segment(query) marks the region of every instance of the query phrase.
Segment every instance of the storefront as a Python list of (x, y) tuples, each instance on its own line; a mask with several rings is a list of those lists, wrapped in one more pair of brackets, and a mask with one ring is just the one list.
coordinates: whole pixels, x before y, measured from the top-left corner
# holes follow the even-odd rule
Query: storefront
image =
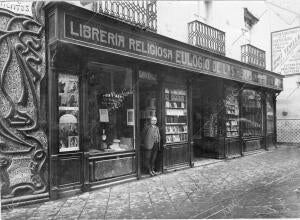
[(262, 86), (254, 86), (247, 83), (229, 81), (222, 79), (213, 79), (210, 77), (205, 78), (203, 77), (193, 82), (193, 100), (192, 104), (193, 124), (194, 160), (205, 158), (229, 158), (242, 156), (255, 150), (266, 149), (276, 146), (276, 125), (275, 121), (276, 91)]
[(144, 148), (142, 131), (151, 116), (156, 116), (162, 139), (161, 146), (155, 170), (164, 172), (193, 166), (194, 157), (208, 155), (214, 157), (221, 158), (264, 147), (275, 141), (275, 94), (282, 90), (282, 78), (277, 74), (242, 63), (195, 47), (127, 24), (66, 3), (57, 2), (48, 4), (45, 8), (47, 53), (49, 144), (50, 197), (54, 198), (115, 183), (119, 183), (142, 177), (147, 171), (146, 166), (149, 156), (149, 149)]

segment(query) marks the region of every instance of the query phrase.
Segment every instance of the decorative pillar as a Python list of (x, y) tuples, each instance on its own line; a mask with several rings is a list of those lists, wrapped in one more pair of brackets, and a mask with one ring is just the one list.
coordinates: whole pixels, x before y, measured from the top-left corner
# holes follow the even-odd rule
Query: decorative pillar
[(4, 9), (0, 9), (0, 179), (2, 184), (1, 189), (1, 198), (4, 205), (8, 203), (10, 198), (16, 197), (38, 195), (47, 192), (48, 188), (48, 171), (47, 164), (48, 142), (45, 132), (42, 128), (41, 122), (45, 122), (45, 114), (40, 114), (41, 109), (45, 109), (45, 106), (41, 106), (41, 82), (45, 75), (45, 42), (44, 25), (36, 19), (29, 16), (16, 14)]

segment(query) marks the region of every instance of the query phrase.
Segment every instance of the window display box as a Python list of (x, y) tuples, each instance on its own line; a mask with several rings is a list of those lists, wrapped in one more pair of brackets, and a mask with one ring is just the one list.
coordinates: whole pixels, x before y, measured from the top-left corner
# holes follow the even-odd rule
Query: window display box
[(171, 89), (167, 88), (166, 87), (164, 96), (165, 98), (165, 143), (170, 144), (175, 143), (186, 142), (188, 141), (188, 137), (187, 114), (187, 94), (186, 90), (176, 89)]

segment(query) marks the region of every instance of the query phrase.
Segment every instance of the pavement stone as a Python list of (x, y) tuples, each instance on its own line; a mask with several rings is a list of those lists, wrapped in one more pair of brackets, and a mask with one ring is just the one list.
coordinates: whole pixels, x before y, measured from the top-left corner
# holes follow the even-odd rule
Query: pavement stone
[(8, 209), (2, 210), (2, 219), (106, 219), (153, 219), (209, 218), (300, 218), (300, 148), (296, 146), (282, 146), (276, 149), (231, 160), (220, 160), (220, 162), (169, 173), (124, 184), (84, 193), (75, 196), (33, 205), (21, 207), (12, 206)]

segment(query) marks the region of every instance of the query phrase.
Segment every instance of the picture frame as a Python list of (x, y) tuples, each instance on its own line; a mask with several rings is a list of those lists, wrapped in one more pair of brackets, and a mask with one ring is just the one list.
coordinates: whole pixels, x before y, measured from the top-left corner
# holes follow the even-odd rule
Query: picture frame
[(134, 126), (134, 109), (127, 109), (127, 125), (130, 126)]
[(79, 81), (78, 76), (74, 75), (66, 74), (59, 74), (58, 81), (59, 101), (59, 106), (70, 107), (79, 107)]
[(71, 150), (79, 150), (79, 136), (68, 136), (68, 148)]
[(99, 121), (102, 122), (109, 122), (109, 116), (108, 109), (99, 109)]
[(69, 143), (64, 143), (61, 139), (61, 145), (62, 143), (64, 144), (60, 146), (59, 152), (63, 152), (78, 151), (79, 149), (79, 136), (68, 136), (67, 138), (67, 142)]

